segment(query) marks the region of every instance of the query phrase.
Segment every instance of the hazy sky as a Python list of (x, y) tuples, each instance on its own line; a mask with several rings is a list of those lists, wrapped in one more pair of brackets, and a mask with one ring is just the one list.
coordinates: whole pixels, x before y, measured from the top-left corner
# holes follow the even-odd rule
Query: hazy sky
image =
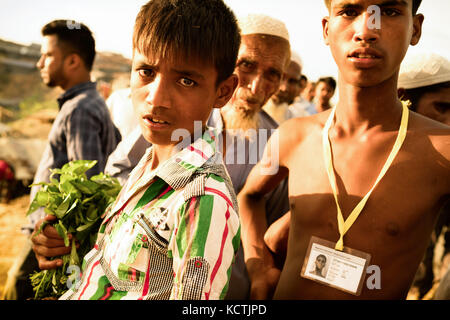
[[(104, 51), (117, 52), (129, 57), (131, 53), (131, 36), (135, 17), (140, 7), (148, 0), (82, 0), (72, 1), (50, 0), (0, 0), (0, 38), (27, 44), (32, 42), (40, 43), (41, 39), (40, 32), (41, 27), (48, 22), (57, 18), (71, 19), (85, 23), (93, 31), (97, 44), (97, 50)], [(322, 0), (225, 0), (238, 17), (250, 13), (263, 13), (268, 14), (285, 22), (290, 33), (292, 47), (299, 52), (304, 62), (304, 73), (314, 81), (321, 76), (337, 76), (337, 70), (328, 48), (323, 44), (322, 35), (321, 19), (328, 13)], [(420, 10), (425, 16), (423, 35), (419, 45), (410, 49), (409, 54), (421, 51), (432, 51), (450, 58), (450, 25), (448, 16), (450, 12), (450, 0), (424, 0)]]

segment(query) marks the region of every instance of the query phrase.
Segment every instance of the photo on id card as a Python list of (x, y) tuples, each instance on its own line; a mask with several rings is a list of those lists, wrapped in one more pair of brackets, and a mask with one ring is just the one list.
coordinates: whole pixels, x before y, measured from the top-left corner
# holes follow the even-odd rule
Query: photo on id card
[(344, 247), (343, 251), (334, 250), (335, 243), (313, 236), (311, 239), (301, 271), (301, 277), (306, 278), (337, 289), (359, 296), (361, 293), (367, 269), (371, 258), (370, 254), (350, 248)]

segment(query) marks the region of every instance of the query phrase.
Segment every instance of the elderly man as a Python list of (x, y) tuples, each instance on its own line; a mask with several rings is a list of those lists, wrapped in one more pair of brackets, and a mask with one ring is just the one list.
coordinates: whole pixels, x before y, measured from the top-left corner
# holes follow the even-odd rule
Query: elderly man
[(263, 110), (265, 111), (279, 124), (291, 118), (302, 115), (294, 103), (295, 99), (299, 96), (302, 88), (301, 82), (302, 74), (302, 61), (298, 53), (292, 50), (291, 55), (291, 61), (283, 76), (278, 92), (271, 97), (268, 102), (264, 105)]

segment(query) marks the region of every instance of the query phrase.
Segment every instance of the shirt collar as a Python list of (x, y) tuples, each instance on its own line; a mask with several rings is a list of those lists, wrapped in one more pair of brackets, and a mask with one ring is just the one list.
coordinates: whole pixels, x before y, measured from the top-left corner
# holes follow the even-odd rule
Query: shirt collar
[(174, 189), (178, 189), (182, 188), (187, 184), (194, 173), (196, 171), (200, 168), (208, 161), (212, 160), (214, 155), (218, 149), (217, 142), (217, 134), (213, 128), (207, 128), (204, 132), (202, 136), (173, 156), (164, 163), (157, 170), (156, 175), (162, 179)]
[(218, 135), (215, 129), (207, 127), (203, 134), (191, 144), (182, 149), (159, 166), (156, 170), (148, 171), (145, 170), (146, 165), (151, 161), (153, 152), (153, 147), (148, 148), (142, 159), (130, 177), (130, 182), (134, 184), (132, 194), (146, 185), (156, 176), (162, 179), (175, 190), (183, 188), (190, 180), (193, 174), (203, 166), (207, 162), (217, 162), (221, 160), (222, 156), (217, 154), (218, 146)]
[(92, 89), (96, 89), (96, 82), (94, 82), (88, 81), (90, 82), (85, 82), (74, 86), (69, 89), (62, 94), (57, 100), (59, 105), (60, 110), (61, 109), (64, 103), (68, 100), (69, 100), (83, 92)]

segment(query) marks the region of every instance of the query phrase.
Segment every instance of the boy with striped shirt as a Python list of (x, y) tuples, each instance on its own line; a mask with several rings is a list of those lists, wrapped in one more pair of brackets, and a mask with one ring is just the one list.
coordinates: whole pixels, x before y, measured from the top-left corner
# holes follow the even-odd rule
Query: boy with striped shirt
[(133, 58), (131, 80), (132, 101), (144, 136), (152, 145), (132, 172), (116, 201), (105, 214), (95, 247), (84, 257), (82, 279), (60, 298), (62, 299), (222, 299), (227, 291), (233, 261), (240, 242), (240, 227), (234, 191), (216, 144), (216, 133), (205, 126), (212, 109), (224, 106), (233, 94), (238, 82), (237, 76), (233, 74), (240, 42), (239, 30), (234, 15), (221, 0), (204, 1), (152, 0), (142, 7), (137, 17), (133, 37)]

